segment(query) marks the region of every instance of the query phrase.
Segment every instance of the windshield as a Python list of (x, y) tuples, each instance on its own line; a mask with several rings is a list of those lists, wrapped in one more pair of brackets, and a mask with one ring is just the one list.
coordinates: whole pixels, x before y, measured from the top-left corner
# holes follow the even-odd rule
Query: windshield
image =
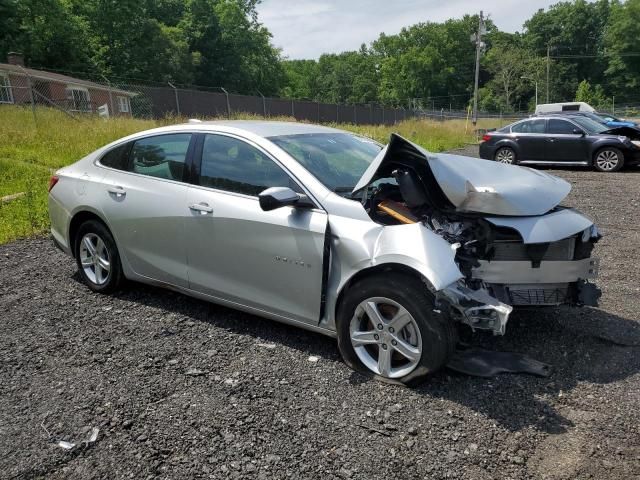
[(312, 134), (303, 134), (271, 137), (268, 139), (284, 150), (303, 166), (328, 188), (335, 192), (350, 193), (367, 168), (383, 147), (372, 140), (349, 133), (314, 133)]
[(571, 119), (583, 128), (590, 133), (594, 133), (597, 134), (605, 132), (609, 130), (609, 127), (595, 121), (590, 118), (586, 117), (581, 117), (577, 116)]

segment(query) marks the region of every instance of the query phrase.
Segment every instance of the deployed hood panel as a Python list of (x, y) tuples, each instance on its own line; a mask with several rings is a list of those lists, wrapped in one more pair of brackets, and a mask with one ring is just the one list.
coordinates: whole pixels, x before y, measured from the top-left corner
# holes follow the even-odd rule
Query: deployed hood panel
[(602, 133), (612, 135), (621, 136), (625, 136), (633, 140), (640, 140), (640, 127), (624, 126), (619, 126), (614, 128)]
[[(455, 155), (429, 153), (421, 147), (393, 133), (390, 142), (374, 160), (355, 187), (354, 192), (360, 190), (378, 179), (390, 176), (391, 171), (402, 166), (413, 168), (419, 173), (425, 182), (425, 188), (434, 188), (425, 177), (433, 178), (441, 192), (457, 211), (463, 212), (507, 216), (533, 216), (545, 214), (558, 205), (568, 194), (571, 188), (570, 184), (562, 179), (533, 169)], [(442, 208), (447, 205), (435, 205)]]

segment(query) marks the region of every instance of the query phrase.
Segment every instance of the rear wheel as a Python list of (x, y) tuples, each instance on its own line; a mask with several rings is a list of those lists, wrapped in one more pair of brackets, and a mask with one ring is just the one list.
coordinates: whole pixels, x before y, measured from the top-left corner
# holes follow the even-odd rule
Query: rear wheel
[(84, 281), (91, 290), (102, 293), (108, 293), (113, 291), (121, 284), (123, 277), (122, 269), (116, 245), (111, 233), (102, 223), (95, 220), (89, 220), (81, 225), (78, 230), (75, 243), (75, 255), (78, 269)]
[(508, 147), (500, 147), (496, 152), (494, 156), (494, 160), (500, 163), (511, 164), (516, 164), (517, 162), (515, 152), (514, 150)]
[(454, 326), (444, 315), (435, 311), (433, 296), (422, 282), (410, 275), (391, 273), (384, 276), (377, 275), (366, 278), (353, 285), (346, 293), (337, 315), (338, 344), (345, 363), (355, 370), (386, 380), (411, 385), (417, 384), (446, 364), (455, 347), (456, 336)]
[(597, 171), (604, 172), (614, 172), (620, 170), (624, 164), (624, 156), (621, 151), (613, 147), (606, 147), (595, 153), (593, 165)]

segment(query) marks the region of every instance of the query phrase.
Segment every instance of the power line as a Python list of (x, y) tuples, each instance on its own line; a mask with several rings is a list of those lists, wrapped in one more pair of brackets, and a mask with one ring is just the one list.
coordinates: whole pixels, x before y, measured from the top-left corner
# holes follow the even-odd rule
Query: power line
[(552, 56), (549, 58), (558, 59), (585, 58), (590, 58), (609, 57), (613, 56), (624, 57), (640, 57), (640, 52), (618, 53), (613, 52), (613, 53), (604, 52), (600, 54), (586, 54), (564, 55), (560, 55)]

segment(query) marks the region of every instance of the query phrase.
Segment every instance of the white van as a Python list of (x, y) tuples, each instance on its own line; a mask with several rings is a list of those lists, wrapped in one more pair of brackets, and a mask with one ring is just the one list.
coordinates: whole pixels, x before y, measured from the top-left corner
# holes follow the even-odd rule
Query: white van
[(562, 102), (564, 103), (559, 103), (541, 104), (536, 106), (535, 114), (539, 114), (567, 111), (574, 111), (595, 112), (595, 109), (588, 104), (584, 102)]

